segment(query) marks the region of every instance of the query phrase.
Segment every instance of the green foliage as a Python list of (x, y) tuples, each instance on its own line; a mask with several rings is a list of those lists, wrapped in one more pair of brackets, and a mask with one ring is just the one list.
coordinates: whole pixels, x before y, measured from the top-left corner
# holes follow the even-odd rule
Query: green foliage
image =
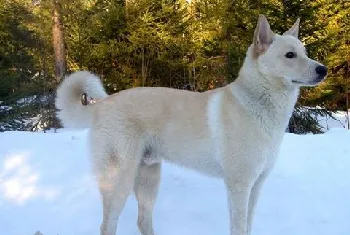
[[(63, 21), (68, 72), (85, 69), (100, 75), (109, 93), (137, 86), (162, 86), (203, 91), (222, 86), (235, 79), (244, 60), (247, 47), (251, 44), (254, 30), (259, 14), (266, 14), (275, 32), (282, 33), (291, 26), (297, 17), (301, 18), (300, 38), (306, 46), (310, 57), (324, 62), (331, 70), (328, 79), (320, 87), (303, 89), (298, 107), (319, 105), (332, 110), (347, 108), (346, 99), (349, 88), (350, 41), (349, 36), (350, 2), (346, 0), (267, 0), (245, 1), (219, 0), (80, 0), (73, 1), (64, 0), (57, 0), (60, 7)], [(36, 94), (46, 94), (56, 88), (54, 77), (54, 52), (52, 44), (52, 0), (35, 1), (29, 0), (0, 0), (0, 100), (6, 100)], [(310, 124), (307, 129), (316, 130), (313, 115), (306, 116), (296, 111), (290, 123), (300, 123), (296, 120), (305, 120)]]
[(300, 106), (297, 105), (294, 110), (291, 118), (288, 125), (287, 130), (287, 131), (292, 133), (299, 134), (311, 133), (316, 134), (323, 133), (322, 128), (318, 122), (318, 118), (323, 117), (325, 117), (334, 118), (332, 113), (329, 111), (325, 109), (313, 108), (308, 108)]
[(35, 35), (28, 25), (35, 18), (26, 7), (19, 1), (2, 1), (0, 8), (0, 84), (1, 82), (0, 91), (0, 98), (4, 98), (22, 91), (30, 81), (31, 76), (35, 75), (35, 66), (36, 60), (33, 56), (33, 52), (35, 48), (36, 43), (39, 39)]

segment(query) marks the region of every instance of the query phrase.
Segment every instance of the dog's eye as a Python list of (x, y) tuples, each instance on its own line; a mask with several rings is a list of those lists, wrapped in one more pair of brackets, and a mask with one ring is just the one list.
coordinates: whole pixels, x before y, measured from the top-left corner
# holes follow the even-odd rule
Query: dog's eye
[(285, 57), (287, 58), (291, 58), (289, 59), (294, 58), (296, 57), (296, 53), (292, 52), (287, 52), (289, 53), (286, 53)]

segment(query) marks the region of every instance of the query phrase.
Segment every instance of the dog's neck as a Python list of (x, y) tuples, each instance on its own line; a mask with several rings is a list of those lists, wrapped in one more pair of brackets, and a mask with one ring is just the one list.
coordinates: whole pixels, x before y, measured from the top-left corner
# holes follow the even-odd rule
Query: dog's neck
[(227, 86), (231, 90), (233, 94), (240, 102), (245, 104), (249, 112), (253, 113), (261, 123), (262, 128), (266, 128), (268, 130), (275, 130), (279, 132), (284, 131), (287, 126), (299, 94), (299, 87), (291, 84), (284, 84), (282, 79), (268, 79), (258, 71), (256, 59), (253, 58), (251, 53), (252, 47), (250, 47), (247, 52), (247, 56), (236, 80)]

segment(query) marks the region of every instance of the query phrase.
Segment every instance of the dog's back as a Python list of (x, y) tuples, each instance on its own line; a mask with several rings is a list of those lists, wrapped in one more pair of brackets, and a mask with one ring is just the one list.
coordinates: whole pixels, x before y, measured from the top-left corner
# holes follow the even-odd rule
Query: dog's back
[(211, 91), (202, 93), (166, 88), (134, 88), (112, 95), (97, 104), (92, 123), (92, 129), (102, 129), (109, 133), (110, 139), (131, 138), (136, 135), (144, 149), (143, 161), (150, 162), (159, 162), (163, 159), (184, 166), (202, 171), (204, 173), (215, 176), (222, 176), (222, 172), (214, 156), (213, 143), (211, 140), (211, 133), (208, 127), (208, 118), (207, 114), (209, 98), (217, 91)]

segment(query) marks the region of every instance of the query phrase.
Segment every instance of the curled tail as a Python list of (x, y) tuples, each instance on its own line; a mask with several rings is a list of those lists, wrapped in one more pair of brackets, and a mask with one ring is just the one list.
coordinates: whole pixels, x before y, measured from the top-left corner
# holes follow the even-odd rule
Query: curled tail
[(89, 72), (85, 71), (79, 71), (74, 73), (73, 73), (66, 77), (57, 89), (55, 104), (57, 109), (59, 110), (57, 115), (64, 127), (77, 128), (86, 128), (91, 126), (91, 121), (94, 104), (85, 103), (82, 99), (82, 96), (84, 100), (87, 96), (95, 99), (99, 99), (107, 97), (107, 94), (99, 78), (95, 75)]

